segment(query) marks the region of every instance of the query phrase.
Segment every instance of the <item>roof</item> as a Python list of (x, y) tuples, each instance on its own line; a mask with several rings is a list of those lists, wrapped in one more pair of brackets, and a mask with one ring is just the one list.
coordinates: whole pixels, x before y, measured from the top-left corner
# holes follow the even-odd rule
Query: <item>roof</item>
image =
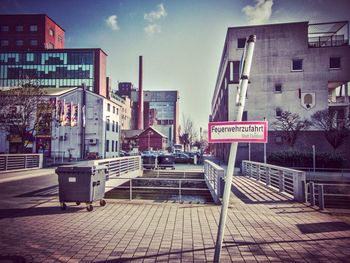
[(168, 138), (167, 136), (160, 132), (158, 130), (151, 126), (149, 126), (149, 127), (144, 130), (144, 131), (139, 134), (139, 137), (143, 134), (147, 132), (145, 131), (152, 130), (156, 133), (160, 135), (160, 136), (164, 138)]
[(42, 89), (48, 97), (49, 96), (60, 96), (66, 94), (64, 93), (70, 92), (78, 88), (79, 87), (74, 87), (76, 88), (42, 88)]
[(122, 130), (121, 132), (125, 137), (126, 138), (130, 138), (137, 137), (144, 131), (142, 130)]

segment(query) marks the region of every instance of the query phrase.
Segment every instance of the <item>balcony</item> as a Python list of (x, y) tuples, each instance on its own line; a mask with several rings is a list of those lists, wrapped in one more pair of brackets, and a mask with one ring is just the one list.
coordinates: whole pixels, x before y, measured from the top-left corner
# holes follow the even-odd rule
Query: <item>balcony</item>
[(349, 44), (349, 25), (348, 21), (341, 21), (339, 22), (323, 23), (313, 24), (309, 24), (308, 29), (308, 44), (309, 48), (316, 48), (329, 47), (344, 46)]

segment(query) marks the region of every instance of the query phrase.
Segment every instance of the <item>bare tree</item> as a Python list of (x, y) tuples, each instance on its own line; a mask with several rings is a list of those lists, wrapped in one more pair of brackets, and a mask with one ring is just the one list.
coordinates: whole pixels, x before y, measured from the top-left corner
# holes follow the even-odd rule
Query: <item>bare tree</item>
[(322, 130), (324, 135), (326, 139), (332, 146), (335, 151), (339, 146), (343, 144), (344, 140), (349, 134), (349, 120), (345, 118), (346, 119), (337, 119), (337, 111), (333, 111), (326, 109), (325, 110), (321, 110), (314, 113), (311, 117), (313, 126), (314, 126)]
[(282, 137), (284, 141), (286, 141), (288, 145), (289, 145), (292, 149), (296, 141), (297, 137), (300, 132), (300, 131), (308, 129), (311, 125), (310, 121), (306, 119), (302, 120), (300, 116), (298, 114), (289, 112), (290, 111), (282, 111), (280, 116), (276, 116), (276, 121), (272, 122), (272, 126), (274, 127), (276, 131), (280, 131), (282, 133)]
[(194, 123), (191, 119), (190, 117), (186, 117), (183, 113), (183, 125), (179, 127), (179, 137), (180, 141), (184, 146), (185, 150), (186, 150), (188, 145), (190, 149), (190, 147), (195, 141), (197, 137), (197, 133), (194, 127)]
[(21, 146), (18, 152), (24, 152), (25, 148), (29, 142), (29, 139), (34, 137), (35, 132), (44, 125), (51, 125), (52, 119), (52, 107), (45, 97), (45, 93), (39, 85), (33, 81), (29, 80), (26, 83), (17, 87), (0, 89), (0, 129), (5, 132), (11, 137), (16, 137), (21, 142)]

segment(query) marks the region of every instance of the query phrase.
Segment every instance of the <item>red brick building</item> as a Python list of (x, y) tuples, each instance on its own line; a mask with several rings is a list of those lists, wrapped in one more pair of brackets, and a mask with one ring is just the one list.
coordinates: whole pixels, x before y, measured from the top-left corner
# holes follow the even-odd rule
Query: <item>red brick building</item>
[(139, 147), (139, 151), (144, 151), (151, 150), (156, 151), (161, 150), (161, 151), (166, 149), (168, 138), (163, 134), (152, 127), (148, 127), (148, 128), (143, 131), (143, 132), (139, 134), (138, 139)]
[(48, 49), (59, 49), (64, 48), (64, 39), (65, 31), (49, 17), (44, 14), (22, 14), (18, 15), (0, 15), (0, 51), (24, 51)]

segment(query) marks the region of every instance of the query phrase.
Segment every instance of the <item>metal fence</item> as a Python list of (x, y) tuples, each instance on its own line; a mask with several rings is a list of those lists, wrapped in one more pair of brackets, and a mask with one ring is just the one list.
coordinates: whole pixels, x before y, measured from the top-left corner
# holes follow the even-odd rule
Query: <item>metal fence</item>
[(205, 181), (214, 201), (216, 204), (220, 203), (220, 198), (221, 198), (223, 194), (224, 180), (224, 169), (213, 162), (205, 159), (204, 164), (204, 173)]
[(43, 154), (0, 154), (0, 173), (2, 173), (10, 171), (17, 171), (42, 168), (43, 166)]
[(125, 157), (121, 157), (105, 159), (89, 161), (94, 165), (105, 165), (107, 169), (107, 178), (118, 177), (128, 173), (134, 172), (142, 174), (142, 167), (141, 156), (129, 156)]
[(347, 209), (349, 205), (350, 195), (350, 184), (338, 183), (317, 183), (311, 182), (307, 184), (306, 193), (306, 197), (307, 197), (306, 201), (309, 201), (312, 206), (318, 205), (322, 211), (326, 206), (334, 206), (334, 202), (336, 207), (338, 206), (342, 207), (345, 203)]
[[(197, 183), (207, 181), (204, 179), (182, 178), (139, 178), (119, 177), (115, 177), (110, 179), (115, 179), (124, 180), (129, 182), (129, 186), (123, 186), (121, 185), (117, 188), (129, 188), (129, 199), (132, 200), (133, 198), (133, 190), (141, 189), (144, 190), (176, 190), (179, 196), (180, 202), (182, 201), (183, 191), (208, 191), (207, 188), (185, 187), (186, 183), (193, 182), (197, 182)], [(138, 182), (136, 181), (153, 182), (163, 182), (167, 184), (163, 185), (161, 183), (156, 186), (136, 185), (132, 182)]]
[(259, 181), (264, 182), (268, 186), (272, 187), (276, 189), (280, 192), (284, 192), (289, 194), (293, 196), (294, 200), (304, 202), (306, 197), (305, 198), (306, 179), (305, 172), (273, 165), (249, 161), (242, 161), (242, 173)]

